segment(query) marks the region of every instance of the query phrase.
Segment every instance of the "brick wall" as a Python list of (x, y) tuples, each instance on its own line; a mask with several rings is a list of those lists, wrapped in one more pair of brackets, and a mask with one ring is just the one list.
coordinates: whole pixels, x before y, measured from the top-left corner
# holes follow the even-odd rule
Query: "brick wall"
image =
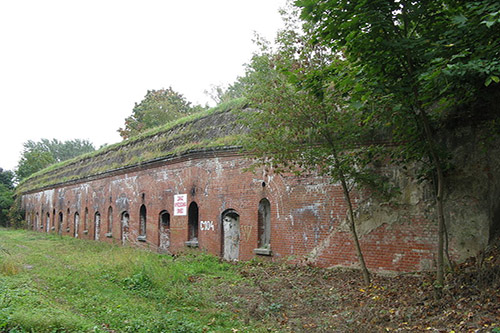
[[(199, 206), (199, 220), (198, 241), (199, 247), (215, 255), (221, 255), (223, 245), (221, 214), (228, 209), (236, 210), (240, 220), (239, 260), (249, 260), (255, 256), (254, 251), (258, 243), (258, 205), (261, 198), (267, 198), (271, 205), (271, 256), (264, 256), (275, 260), (287, 259), (293, 262), (305, 262), (319, 266), (357, 266), (357, 260), (346, 221), (346, 209), (340, 185), (330, 183), (325, 179), (314, 175), (299, 178), (289, 175), (278, 175), (258, 170), (254, 173), (243, 170), (251, 165), (248, 159), (235, 153), (204, 156), (197, 156), (148, 167), (141, 167), (108, 174), (95, 178), (24, 194), (23, 201), (27, 221), (40, 232), (51, 232), (71, 236), (75, 234), (74, 215), (79, 214), (78, 238), (95, 239), (95, 215), (98, 211), (101, 218), (99, 240), (121, 244), (122, 240), (121, 217), (124, 211), (130, 215), (128, 243), (156, 251), (160, 241), (160, 212), (167, 210), (170, 215), (170, 245), (167, 252), (174, 253), (185, 248), (188, 237), (188, 216), (174, 216), (174, 194), (187, 194), (188, 205), (194, 201)], [(411, 271), (433, 268), (436, 229), (424, 216), (409, 214), (390, 222), (378, 221), (375, 227), (360, 230), (361, 245), (369, 268), (378, 271)], [(146, 208), (147, 225), (145, 240), (139, 240), (140, 208), (143, 204)], [(107, 224), (110, 207), (112, 211), (112, 233), (107, 235)], [(63, 214), (63, 226), (59, 231), (58, 222), (60, 212)], [(38, 226), (33, 226), (36, 214), (45, 218), (38, 220)], [(47, 229), (45, 220), (48, 212), (51, 225)], [(84, 231), (86, 215), (89, 223)]]

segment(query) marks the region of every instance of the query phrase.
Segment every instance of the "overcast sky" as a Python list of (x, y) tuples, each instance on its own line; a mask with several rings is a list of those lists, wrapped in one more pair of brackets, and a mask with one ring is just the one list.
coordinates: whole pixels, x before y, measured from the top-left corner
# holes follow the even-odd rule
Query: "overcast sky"
[(0, 0), (0, 141), (1, 149), (0, 168), (14, 170), (20, 157), (23, 142), (42, 138), (63, 140), (76, 139), (88, 139), (97, 147), (105, 143), (111, 144), (120, 141), (117, 129), (123, 126), (125, 118), (130, 115), (135, 102), (140, 102), (148, 90), (171, 87), (196, 104), (212, 103), (204, 93), (212, 85), (229, 84), (245, 72), (243, 64), (249, 61), (256, 46), (252, 43), (253, 33), (257, 32), (271, 40), (282, 25), (278, 9), (286, 4), (284, 0), (31, 0)]

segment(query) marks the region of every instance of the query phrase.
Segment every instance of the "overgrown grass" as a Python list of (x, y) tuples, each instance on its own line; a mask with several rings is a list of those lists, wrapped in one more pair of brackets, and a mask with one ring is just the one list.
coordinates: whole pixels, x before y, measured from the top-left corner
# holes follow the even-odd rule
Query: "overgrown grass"
[(215, 301), (212, 288), (220, 284), (235, 285), (242, 278), (230, 263), (220, 262), (218, 258), (198, 252), (187, 252), (177, 257), (156, 254), (127, 247), (119, 247), (108, 244), (19, 230), (0, 229), (0, 291), (0, 331), (31, 332), (95, 331), (140, 332), (230, 332), (234, 330), (245, 331), (265, 331), (259, 323), (244, 321)]
[(97, 242), (19, 230), (0, 229), (0, 332), (277, 332), (495, 332), (500, 333), (500, 323), (498, 315), (500, 294), (500, 239), (492, 243), (481, 266), (473, 260), (461, 264), (454, 272), (447, 275), (447, 287), (442, 290), (439, 298), (434, 298), (433, 273), (428, 273), (394, 276), (373, 275), (373, 285), (366, 287), (358, 271), (349, 269), (325, 269), (307, 266), (289, 265), (284, 261), (275, 263), (260, 259), (236, 263), (221, 262), (218, 258), (195, 251), (173, 257)]

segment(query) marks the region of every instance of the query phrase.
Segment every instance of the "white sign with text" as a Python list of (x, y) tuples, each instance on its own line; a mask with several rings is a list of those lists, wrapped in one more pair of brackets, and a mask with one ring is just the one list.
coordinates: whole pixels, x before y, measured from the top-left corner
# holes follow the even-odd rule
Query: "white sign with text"
[(187, 214), (187, 194), (181, 194), (177, 195), (174, 195), (174, 216), (186, 216)]

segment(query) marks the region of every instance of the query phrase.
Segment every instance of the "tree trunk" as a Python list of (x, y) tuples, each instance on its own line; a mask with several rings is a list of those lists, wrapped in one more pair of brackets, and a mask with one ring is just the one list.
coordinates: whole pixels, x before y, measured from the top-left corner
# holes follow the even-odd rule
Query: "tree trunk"
[(421, 108), (418, 113), (421, 119), (424, 129), (426, 140), (429, 146), (429, 152), (437, 174), (437, 189), (436, 198), (438, 225), (438, 243), (437, 256), (436, 279), (437, 286), (444, 286), (444, 224), (445, 224), (443, 203), (444, 173), (442, 168), (440, 159), (434, 147), (434, 141), (427, 115)]
[(350, 228), (356, 251), (361, 268), (363, 276), (364, 282), (367, 286), (371, 283), (371, 279), (370, 274), (366, 266), (361, 248), (359, 242), (358, 236), (356, 231), (354, 215), (352, 203), (349, 191), (346, 182), (344, 175), (342, 173), (341, 177), (341, 181), (344, 197), (348, 205), (348, 216), (350, 224)]
[[(436, 207), (437, 205), (438, 235), (437, 262), (436, 273), (436, 284), (439, 286), (443, 286), (444, 282), (444, 236), (445, 226), (443, 203), (444, 174), (440, 158), (435, 148), (435, 143), (428, 117), (420, 102), (419, 92), (416, 85), (412, 87), (415, 105), (416, 116), (420, 118), (424, 131), (424, 136), (428, 147), (428, 151), (437, 175)], [(410, 76), (414, 77), (414, 67), (411, 54), (408, 52), (406, 56), (408, 65), (407, 70)]]

